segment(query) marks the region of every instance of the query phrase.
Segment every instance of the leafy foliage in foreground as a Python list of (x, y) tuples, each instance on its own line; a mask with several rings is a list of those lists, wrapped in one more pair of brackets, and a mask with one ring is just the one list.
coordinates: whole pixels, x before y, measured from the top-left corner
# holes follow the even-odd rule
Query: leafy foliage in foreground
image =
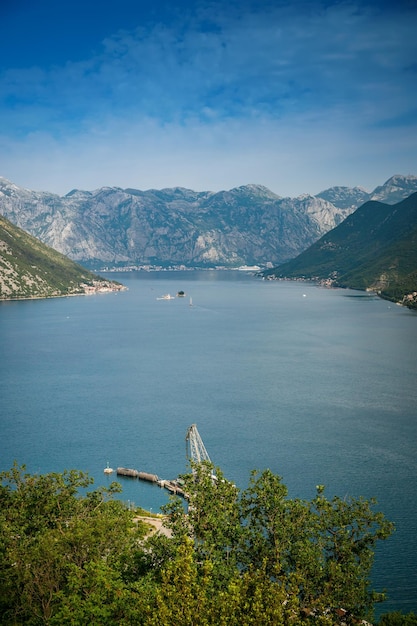
[(410, 613), (405, 615), (400, 612), (391, 612), (393, 613), (388, 613), (382, 616), (379, 622), (379, 626), (417, 626), (417, 617), (414, 613)]
[(73, 471), (61, 474), (31, 475), (15, 465), (10, 471), (1, 474), (0, 497), (0, 613), (3, 624), (55, 625), (114, 624), (153, 626), (265, 626), (353, 623), (357, 620), (371, 618), (374, 603), (384, 598), (369, 588), (369, 574), (376, 542), (389, 536), (392, 526), (382, 514), (373, 510), (373, 503), (360, 499), (327, 499), (321, 486), (312, 501), (290, 500), (280, 478), (269, 471), (252, 474), (248, 488), (242, 493), (217, 470), (215, 479), (212, 465), (193, 465), (193, 472), (183, 477), (189, 498), (187, 515), (180, 499), (173, 497), (166, 507), (167, 524), (172, 536), (154, 534), (145, 538), (145, 526), (134, 522), (134, 514), (112, 497), (119, 490), (116, 482), (107, 489), (84, 492), (92, 482), (84, 473)]

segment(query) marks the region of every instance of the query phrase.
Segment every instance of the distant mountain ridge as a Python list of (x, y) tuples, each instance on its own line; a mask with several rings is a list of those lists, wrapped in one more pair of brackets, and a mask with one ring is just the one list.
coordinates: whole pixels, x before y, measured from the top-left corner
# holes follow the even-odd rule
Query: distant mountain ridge
[(12, 222), (70, 258), (88, 267), (151, 265), (201, 267), (231, 267), (256, 264), (273, 267), (295, 257), (326, 233), (338, 225), (359, 206), (376, 195), (385, 202), (393, 203), (417, 191), (417, 177), (396, 175), (371, 193), (359, 188), (334, 187), (313, 196), (307, 194), (294, 198), (282, 198), (263, 186), (251, 184), (226, 191), (214, 192), (207, 191), (197, 192), (179, 187), (168, 189), (146, 191), (106, 187), (93, 191), (72, 190), (65, 196), (23, 189), (0, 177), (0, 212)]
[(265, 278), (299, 278), (325, 281), (329, 285), (374, 291), (386, 298), (417, 310), (417, 192), (393, 206), (375, 200), (367, 201), (338, 226), (327, 233), (306, 250), (294, 259), (264, 273)]
[(5, 218), (0, 215), (0, 300), (21, 299), (55, 297), (67, 295), (81, 295), (107, 291), (116, 291), (124, 288), (121, 285), (112, 281), (105, 280), (73, 262), (14, 225)]

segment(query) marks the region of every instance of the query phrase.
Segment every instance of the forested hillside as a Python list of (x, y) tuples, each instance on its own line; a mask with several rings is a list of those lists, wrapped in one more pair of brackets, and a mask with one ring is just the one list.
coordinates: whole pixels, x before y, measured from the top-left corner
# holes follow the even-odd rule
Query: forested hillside
[(92, 293), (100, 291), (110, 291), (119, 290), (123, 288), (120, 284), (103, 279), (82, 267), (12, 224), (5, 218), (0, 215), (0, 300), (9, 299), (51, 297)]
[(321, 238), (296, 258), (265, 273), (267, 277), (305, 278), (325, 281), (336, 286), (375, 291), (383, 297), (405, 305), (411, 308), (417, 308), (417, 192), (394, 206), (375, 201), (367, 202), (347, 218), (344, 222)]

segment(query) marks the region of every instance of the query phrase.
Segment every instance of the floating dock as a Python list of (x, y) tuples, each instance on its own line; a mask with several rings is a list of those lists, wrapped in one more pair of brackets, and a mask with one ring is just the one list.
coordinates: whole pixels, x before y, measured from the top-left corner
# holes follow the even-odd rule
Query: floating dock
[(165, 480), (161, 479), (155, 474), (145, 472), (130, 468), (118, 467), (116, 471), (117, 475), (128, 477), (135, 478), (156, 484), (162, 488), (164, 488), (173, 493), (187, 499), (187, 495), (184, 491), (181, 484), (178, 480)]

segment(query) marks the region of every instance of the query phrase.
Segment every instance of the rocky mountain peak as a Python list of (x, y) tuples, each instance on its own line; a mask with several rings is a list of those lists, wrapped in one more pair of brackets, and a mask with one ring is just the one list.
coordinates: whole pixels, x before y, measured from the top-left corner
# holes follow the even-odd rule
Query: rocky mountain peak
[(279, 196), (263, 185), (257, 184), (247, 184), (230, 190), (230, 193), (237, 192), (237, 193), (250, 194), (255, 196), (266, 197), (278, 199), (282, 196)]
[(144, 191), (117, 187), (104, 187), (91, 191), (73, 189), (64, 197), (46, 192), (36, 192), (18, 187), (6, 179), (0, 178), (0, 212), (14, 223), (72, 259), (94, 268), (110, 265), (172, 265), (205, 266), (212, 264), (228, 267), (240, 265), (269, 264), (278, 265), (299, 254), (324, 234), (339, 224), (352, 212), (372, 197), (391, 204), (399, 195), (403, 198), (417, 190), (417, 177), (396, 175), (371, 194), (360, 188), (333, 187), (316, 195), (303, 194), (297, 198), (283, 198), (262, 185), (248, 184), (225, 191), (195, 191), (180, 187)]
[(390, 204), (394, 204), (404, 199), (416, 191), (417, 191), (417, 176), (411, 175), (401, 175), (397, 174), (389, 178), (383, 185), (376, 188), (370, 195), (370, 200), (374, 200)]

